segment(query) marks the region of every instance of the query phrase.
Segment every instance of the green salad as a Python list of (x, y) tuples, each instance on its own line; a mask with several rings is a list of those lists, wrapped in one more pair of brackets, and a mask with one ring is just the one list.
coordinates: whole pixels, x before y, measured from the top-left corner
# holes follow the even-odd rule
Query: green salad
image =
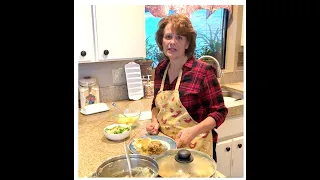
[(120, 134), (126, 131), (128, 131), (131, 129), (128, 127), (123, 127), (119, 125), (117, 126), (115, 126), (109, 129), (110, 128), (106, 128), (105, 130), (107, 133), (114, 134)]

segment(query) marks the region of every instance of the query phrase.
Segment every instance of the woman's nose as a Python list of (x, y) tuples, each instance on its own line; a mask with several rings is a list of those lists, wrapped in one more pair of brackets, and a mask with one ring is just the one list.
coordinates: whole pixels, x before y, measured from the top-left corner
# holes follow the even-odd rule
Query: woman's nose
[(169, 43), (172, 44), (176, 44), (176, 38), (172, 38)]

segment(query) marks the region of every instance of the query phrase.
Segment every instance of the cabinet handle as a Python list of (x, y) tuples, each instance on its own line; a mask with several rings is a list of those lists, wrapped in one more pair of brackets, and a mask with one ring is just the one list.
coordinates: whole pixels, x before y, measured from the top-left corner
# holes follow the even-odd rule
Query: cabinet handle
[(104, 55), (108, 55), (109, 53), (109, 51), (108, 50), (104, 50)]
[(81, 51), (81, 56), (84, 56), (82, 57), (86, 56), (86, 51)]
[(241, 148), (242, 146), (242, 144), (238, 144), (238, 148)]
[(230, 147), (227, 147), (226, 150), (227, 152), (230, 151)]

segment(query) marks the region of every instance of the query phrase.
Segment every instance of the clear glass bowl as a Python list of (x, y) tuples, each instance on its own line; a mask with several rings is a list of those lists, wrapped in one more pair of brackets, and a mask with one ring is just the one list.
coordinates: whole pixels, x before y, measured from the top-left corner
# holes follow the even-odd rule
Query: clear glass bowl
[(121, 114), (119, 113), (116, 118), (117, 118), (117, 122), (121, 124), (125, 124), (130, 125), (134, 127), (137, 125), (137, 121), (141, 118), (140, 117), (142, 106), (142, 104), (135, 102), (131, 102), (133, 103), (129, 103), (126, 107), (121, 110), (123, 110), (123, 114)]

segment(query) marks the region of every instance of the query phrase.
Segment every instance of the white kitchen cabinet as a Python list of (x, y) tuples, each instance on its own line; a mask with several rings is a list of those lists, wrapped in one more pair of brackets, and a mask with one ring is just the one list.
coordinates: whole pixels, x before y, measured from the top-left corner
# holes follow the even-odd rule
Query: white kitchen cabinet
[(96, 5), (95, 8), (96, 12), (97, 36), (98, 40), (97, 41), (97, 54), (98, 52), (97, 59), (98, 61), (102, 61), (118, 59), (123, 59), (142, 58), (146, 57), (145, 30), (145, 5), (117, 5), (109, 4), (107, 5)]
[(232, 139), (230, 140), (228, 140), (217, 143), (216, 147), (217, 161), (217, 170), (223, 174), (227, 177), (230, 177), (231, 171), (231, 151)]
[[(92, 14), (92, 6), (90, 5), (76, 5), (74, 9), (75, 11), (75, 24), (74, 29), (75, 39), (74, 44), (75, 42), (74, 48), (75, 46), (74, 52), (75, 50), (75, 56), (79, 63), (80, 62), (90, 62), (95, 61), (94, 39), (93, 23)], [(65, 42), (60, 42), (63, 43)]]
[(217, 170), (223, 174), (227, 177), (235, 178), (239, 177), (243, 177), (244, 165), (243, 156), (244, 158), (244, 150), (243, 152), (244, 147), (243, 140), (243, 136), (227, 140), (217, 143), (216, 149), (217, 157)]
[(237, 178), (239, 177), (243, 177), (244, 168), (244, 146), (243, 148), (244, 143), (243, 136), (240, 137), (232, 139), (232, 143), (231, 147), (232, 153), (231, 173), (231, 177)]

